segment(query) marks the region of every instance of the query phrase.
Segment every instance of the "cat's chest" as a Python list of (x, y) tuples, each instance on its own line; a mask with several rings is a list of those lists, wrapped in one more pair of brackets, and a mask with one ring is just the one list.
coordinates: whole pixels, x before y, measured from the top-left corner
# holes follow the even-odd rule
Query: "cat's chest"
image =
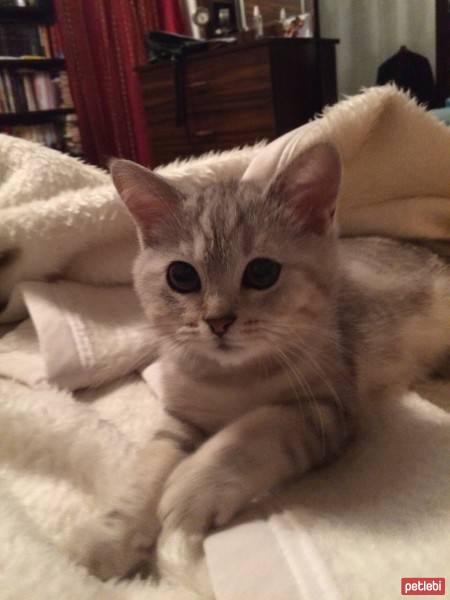
[(158, 392), (165, 408), (182, 419), (190, 422), (207, 431), (215, 431), (242, 415), (260, 406), (271, 403), (288, 402), (292, 400), (292, 394), (289, 380), (281, 372), (263, 380), (257, 377), (240, 382), (236, 381), (229, 382), (197, 379), (181, 372), (171, 365), (160, 365)]

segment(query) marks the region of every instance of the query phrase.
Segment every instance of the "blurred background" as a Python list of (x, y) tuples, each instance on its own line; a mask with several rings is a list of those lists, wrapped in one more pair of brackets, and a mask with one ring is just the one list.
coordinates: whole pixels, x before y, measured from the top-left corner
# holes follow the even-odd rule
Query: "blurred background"
[(124, 157), (152, 166), (183, 157), (273, 138), (312, 119), (324, 107), (365, 87), (392, 81), (407, 90), (430, 109), (443, 107), (438, 116), (446, 118), (445, 102), (450, 93), (450, 26), (448, 0), (257, 0), (95, 0), (0, 0), (0, 131), (33, 140), (102, 166), (112, 156)]

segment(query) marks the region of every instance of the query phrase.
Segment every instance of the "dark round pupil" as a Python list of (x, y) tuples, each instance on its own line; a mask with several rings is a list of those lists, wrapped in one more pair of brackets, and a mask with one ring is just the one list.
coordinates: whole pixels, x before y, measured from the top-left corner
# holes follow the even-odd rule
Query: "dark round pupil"
[(188, 263), (180, 261), (176, 261), (169, 265), (167, 273), (167, 280), (170, 287), (174, 290), (180, 293), (188, 293), (200, 290), (201, 285), (200, 283), (200, 279), (194, 267)]
[(270, 287), (275, 284), (278, 279), (281, 269), (281, 265), (278, 263), (272, 260), (264, 258), (259, 258), (253, 260), (248, 264), (244, 273), (243, 282), (243, 286), (258, 289), (265, 289)]

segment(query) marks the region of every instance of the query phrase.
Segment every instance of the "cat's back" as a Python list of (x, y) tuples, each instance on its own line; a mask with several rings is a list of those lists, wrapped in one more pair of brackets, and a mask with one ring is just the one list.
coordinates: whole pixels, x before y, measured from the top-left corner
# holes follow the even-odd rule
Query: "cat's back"
[(375, 237), (340, 239), (338, 245), (341, 273), (337, 304), (338, 321), (347, 350), (361, 377), (372, 385), (413, 380), (416, 375), (421, 376), (419, 365), (428, 370), (450, 346), (450, 269), (438, 256), (425, 248), (411, 243)]
[(382, 284), (388, 285), (393, 287), (406, 286), (406, 288), (417, 287), (422, 288), (433, 277), (437, 275), (449, 276), (450, 272), (446, 264), (435, 254), (428, 249), (410, 242), (378, 237), (357, 237), (339, 239), (338, 248), (345, 279), (360, 285), (370, 287)]

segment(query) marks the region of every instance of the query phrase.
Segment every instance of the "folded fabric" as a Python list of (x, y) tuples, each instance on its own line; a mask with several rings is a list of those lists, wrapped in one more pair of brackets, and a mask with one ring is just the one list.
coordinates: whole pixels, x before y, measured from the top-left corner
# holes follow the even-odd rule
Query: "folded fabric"
[(34, 387), (43, 387), (49, 383), (62, 388), (73, 390), (89, 386), (97, 386), (115, 379), (151, 362), (155, 353), (155, 346), (151, 331), (133, 290), (128, 286), (116, 286), (106, 287), (85, 285), (67, 281), (52, 284), (36, 282), (23, 283), (18, 288), (31, 318), (0, 339), (0, 374), (22, 382)]
[(45, 358), (40, 349), (38, 339), (31, 319), (26, 319), (13, 330), (0, 337), (0, 376), (9, 378), (26, 384), (35, 388), (44, 388), (48, 387), (48, 382)]
[(338, 223), (342, 235), (360, 235), (375, 234), (414, 239), (450, 240), (450, 130), (407, 95), (392, 86), (373, 87), (362, 93), (327, 109), (322, 117), (279, 138), (260, 151), (250, 164), (243, 177), (265, 187), (275, 173), (284, 168), (293, 157), (312, 145), (321, 141), (329, 141), (338, 148), (343, 166), (342, 179), (338, 204)]

